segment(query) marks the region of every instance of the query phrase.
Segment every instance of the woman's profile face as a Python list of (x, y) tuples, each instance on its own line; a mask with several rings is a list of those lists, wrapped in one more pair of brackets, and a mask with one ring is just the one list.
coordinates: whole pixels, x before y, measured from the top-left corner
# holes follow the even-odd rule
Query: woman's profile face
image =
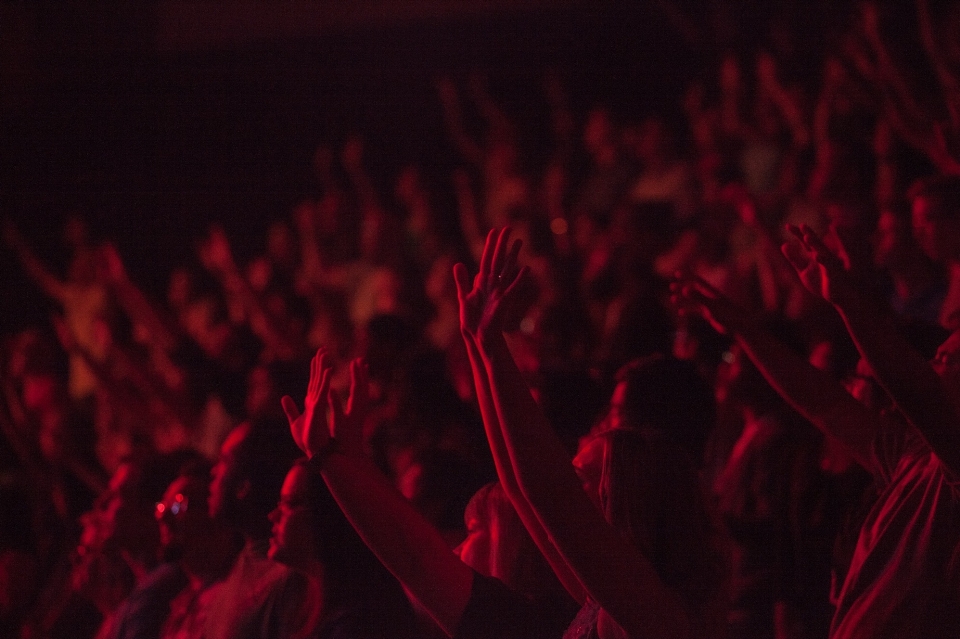
[(607, 438), (600, 436), (595, 436), (582, 439), (577, 455), (573, 458), (573, 465), (584, 489), (598, 510), (603, 511), (601, 493), (604, 461), (607, 445)]
[(313, 526), (310, 513), (307, 469), (295, 465), (287, 475), (281, 490), (279, 503), (269, 516), (273, 526), (268, 552), (268, 557), (285, 564), (300, 568), (304, 567), (314, 556)]
[(492, 556), (494, 539), (488, 522), (477, 513), (468, 513), (465, 520), (467, 534), (463, 541), (456, 547), (454, 551), (466, 565), (480, 573), (489, 576), (493, 576)]

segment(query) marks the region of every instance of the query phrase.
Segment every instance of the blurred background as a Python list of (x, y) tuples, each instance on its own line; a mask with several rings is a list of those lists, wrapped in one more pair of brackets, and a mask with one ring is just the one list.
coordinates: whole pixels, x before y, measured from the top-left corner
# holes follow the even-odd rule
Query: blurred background
[[(711, 77), (721, 52), (771, 47), (793, 68), (791, 74), (818, 73), (822, 49), (846, 21), (850, 2), (664, 0), (636, 2), (554, 0), (536, 1), (498, 0), (468, 1), (391, 0), (238, 2), (114, 1), (3, 2), (0, 9), (0, 217), (13, 218), (47, 263), (65, 268), (60, 229), (66, 216), (75, 211), (87, 220), (95, 237), (111, 236), (126, 259), (132, 277), (151, 293), (161, 294), (172, 266), (187, 261), (209, 221), (220, 221), (233, 239), (239, 259), (246, 258), (269, 224), (315, 188), (310, 158), (320, 142), (338, 146), (352, 134), (364, 134), (368, 170), (385, 193), (402, 164), (416, 162), (455, 217), (449, 175), (459, 159), (446, 134), (434, 82), (443, 75), (460, 81), (477, 69), (488, 76), (492, 93), (520, 126), (525, 167), (533, 171), (546, 159), (550, 134), (543, 88), (545, 73), (559, 75), (580, 122), (590, 107), (600, 104), (633, 121), (653, 111), (680, 120), (678, 99), (683, 87), (698, 76)], [(0, 252), (0, 327), (12, 331), (44, 321), (50, 306), (23, 274), (9, 250)]]

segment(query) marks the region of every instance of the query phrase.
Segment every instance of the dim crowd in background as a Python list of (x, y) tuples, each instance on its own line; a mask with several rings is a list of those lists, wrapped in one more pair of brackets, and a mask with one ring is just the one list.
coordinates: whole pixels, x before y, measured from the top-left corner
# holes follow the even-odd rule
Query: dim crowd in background
[(562, 77), (549, 73), (536, 92), (553, 146), (536, 158), (484, 74), (438, 79), (435, 90), (460, 167), (438, 185), (412, 164), (391, 175), (393, 191), (383, 193), (361, 136), (318, 147), (313, 161), (318, 190), (269, 226), (259, 255), (241, 263), (221, 225), (195, 240), (196, 260), (171, 271), (165, 299), (145, 293), (124, 266), (152, 255), (121, 255), (109, 238), (93, 238), (79, 215), (62, 224), (66, 271), (47, 265), (15, 222), (4, 222), (4, 245), (23, 265), (19, 276), (51, 298), (51, 322), (3, 337), (0, 347), (0, 636), (20, 639), (510, 637), (525, 638), (928, 638), (960, 636), (960, 42), (960, 10), (916, 3), (920, 66), (903, 64), (888, 46), (889, 21), (867, 2), (848, 32), (813, 65), (797, 66), (778, 46), (718, 58), (669, 113), (572, 112)]

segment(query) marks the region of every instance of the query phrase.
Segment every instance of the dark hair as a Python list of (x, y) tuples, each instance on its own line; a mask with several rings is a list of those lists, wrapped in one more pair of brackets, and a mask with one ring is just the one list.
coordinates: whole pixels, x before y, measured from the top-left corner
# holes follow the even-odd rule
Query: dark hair
[(621, 408), (623, 412), (623, 422), (626, 427), (664, 435), (684, 447), (693, 459), (701, 459), (705, 440), (715, 423), (716, 413), (713, 389), (697, 371), (692, 363), (661, 355), (655, 355), (632, 361), (621, 368), (616, 375), (616, 382), (626, 384)]
[[(503, 580), (511, 589), (528, 597), (541, 597), (563, 592), (563, 588), (526, 529), (509, 498), (499, 482), (491, 482), (481, 487), (469, 501), (464, 512), (465, 523), (474, 518), (485, 523), (496, 543), (496, 559), (504, 573), (487, 575)], [(491, 572), (496, 567), (491, 565)]]
[(326, 597), (330, 598), (327, 603), (333, 607), (359, 604), (361, 608), (360, 623), (364, 625), (366, 637), (406, 636), (405, 631), (414, 627), (414, 614), (400, 585), (366, 545), (349, 522), (330, 492), (321, 475), (312, 468), (306, 457), (294, 461), (294, 467), (305, 469), (307, 500), (314, 536), (313, 541), (317, 558), (322, 565)]
[(234, 450), (234, 472), (237, 479), (250, 481), (250, 490), (242, 505), (235, 523), (247, 537), (258, 541), (268, 539), (272, 529), (267, 515), (276, 507), (282, 485), (288, 470), (301, 453), (290, 436), (287, 425), (282, 418), (263, 417), (252, 420), (237, 428), (246, 428), (246, 433)]
[(636, 546), (650, 561), (664, 583), (678, 590), (690, 606), (702, 611), (716, 596), (723, 580), (725, 571), (722, 555), (717, 548), (715, 528), (706, 508), (705, 499), (696, 466), (683, 446), (660, 434), (642, 433), (635, 430), (616, 428), (598, 434), (608, 442), (604, 457), (601, 494), (606, 519), (630, 543)]
[(207, 474), (209, 478), (209, 461), (200, 453), (192, 449), (179, 449), (165, 453), (160, 453), (143, 448), (123, 458), (121, 463), (130, 465), (133, 470), (135, 479), (134, 491), (142, 503), (151, 509), (161, 500), (168, 486), (187, 468), (195, 464), (207, 464)]

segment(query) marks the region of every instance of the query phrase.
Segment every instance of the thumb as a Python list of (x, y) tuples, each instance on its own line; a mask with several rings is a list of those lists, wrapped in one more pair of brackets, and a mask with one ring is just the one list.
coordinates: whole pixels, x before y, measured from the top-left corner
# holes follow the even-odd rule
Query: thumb
[(294, 400), (288, 395), (286, 395), (281, 398), (281, 405), (291, 427), (301, 415), (301, 414)]

